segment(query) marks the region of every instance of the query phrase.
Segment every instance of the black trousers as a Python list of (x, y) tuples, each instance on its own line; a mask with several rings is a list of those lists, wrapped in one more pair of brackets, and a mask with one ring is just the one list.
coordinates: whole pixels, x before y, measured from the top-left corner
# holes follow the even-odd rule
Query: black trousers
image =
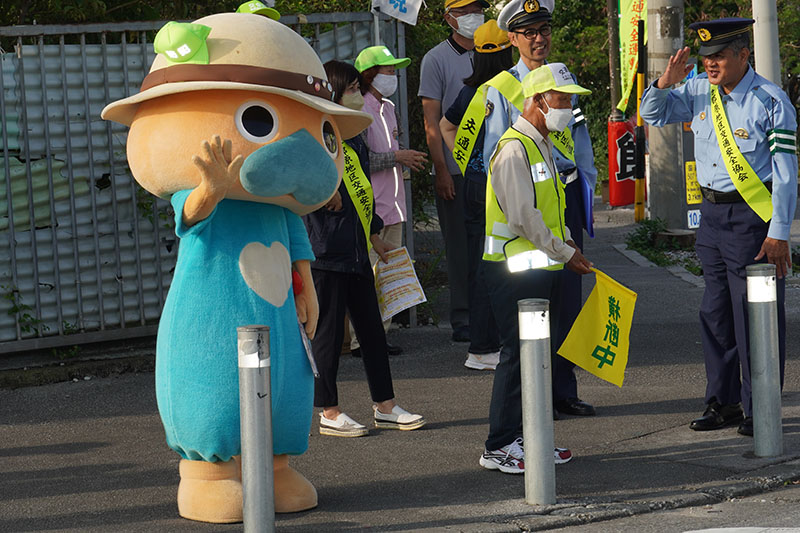
[(489, 435), (485, 444), (486, 450), (496, 450), (510, 443), (522, 433), (520, 354), (518, 314), (517, 300), (529, 298), (544, 298), (549, 300), (551, 354), (555, 354), (559, 317), (560, 285), (559, 281), (560, 271), (551, 271), (539, 269), (513, 273), (509, 272), (505, 262), (493, 262), (485, 261), (483, 265), (489, 291), (489, 296), (500, 336), (502, 346), (498, 365), (495, 371), (489, 415)]
[(500, 344), (497, 328), (491, 309), (482, 261), (486, 230), (485, 217), (485, 202), (486, 186), (469, 179), (464, 179), (464, 208), (468, 258), (470, 344), (468, 349), (469, 353), (480, 355), (493, 353), (498, 351)]
[[(756, 263), (753, 259), (758, 253), (767, 233), (769, 224), (762, 221), (745, 202), (715, 204), (704, 200), (701, 206), (701, 222), (696, 241), (696, 250), (703, 267), (705, 289), (700, 309), (701, 334), (707, 379), (706, 402), (710, 403), (715, 399), (724, 405), (741, 402), (746, 416), (752, 416), (751, 382), (747, 307), (746, 266)], [(786, 350), (785, 304), (785, 279), (778, 279), (777, 284), (777, 297), (780, 371), (781, 387), (783, 383)]]
[[(559, 273), (560, 293), (560, 303), (559, 327), (556, 346), (559, 347), (569, 332), (582, 307), (582, 276), (564, 267)], [(583, 199), (581, 189), (581, 180), (577, 179), (567, 185), (565, 190), (566, 200), (565, 222), (571, 233), (573, 240), (583, 253)], [(575, 364), (559, 355), (553, 351), (553, 402), (570, 398), (578, 398), (577, 382), (574, 370)]]
[(320, 313), (316, 335), (312, 342), (313, 353), (320, 375), (315, 381), (314, 406), (319, 407), (330, 407), (339, 405), (336, 382), (342, 345), (344, 337), (344, 317), (347, 310), (361, 348), (361, 353), (371, 397), (374, 402), (381, 402), (394, 398), (394, 394), (386, 344), (386, 338), (382, 323), (372, 273), (367, 276), (313, 269), (312, 273), (319, 303)]

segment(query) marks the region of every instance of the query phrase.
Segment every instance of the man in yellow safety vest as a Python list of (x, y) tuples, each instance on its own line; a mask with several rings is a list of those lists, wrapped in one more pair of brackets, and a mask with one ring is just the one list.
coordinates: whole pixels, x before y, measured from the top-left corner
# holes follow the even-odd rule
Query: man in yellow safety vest
[[(517, 301), (526, 298), (547, 298), (550, 302), (550, 343), (557, 341), (560, 282), (559, 272), (565, 267), (578, 274), (589, 274), (592, 265), (573, 242), (564, 218), (565, 205), (564, 184), (559, 177), (553, 156), (554, 145), (548, 134), (552, 131), (563, 131), (572, 118), (572, 94), (589, 94), (587, 90), (576, 84), (566, 66), (560, 62), (540, 66), (522, 80), (524, 106), (522, 114), (502, 136), (489, 164), (486, 197), (485, 273), (492, 307), (498, 326), (502, 347), (495, 375), (491, 401), (489, 435), (480, 462), (483, 467), (507, 473), (524, 473), (524, 449), (521, 437), (522, 427), (520, 352)], [(571, 460), (571, 451), (556, 447), (554, 457), (557, 464)], [(550, 346), (553, 353), (558, 346)]]

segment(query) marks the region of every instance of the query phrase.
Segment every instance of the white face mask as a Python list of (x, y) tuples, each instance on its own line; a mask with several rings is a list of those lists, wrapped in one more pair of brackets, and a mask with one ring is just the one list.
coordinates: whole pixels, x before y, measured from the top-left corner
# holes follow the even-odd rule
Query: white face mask
[(471, 14), (466, 14), (456, 18), (458, 25), (457, 33), (468, 39), (473, 39), (475, 31), (484, 23), (484, 15), (479, 13), (473, 13)]
[(561, 109), (550, 107), (547, 101), (546, 97), (544, 97), (545, 104), (548, 106), (548, 111), (546, 113), (539, 109), (545, 118), (545, 123), (549, 131), (564, 131), (573, 117), (572, 108), (566, 108)]
[(395, 75), (377, 74), (372, 82), (372, 86), (382, 95), (387, 98), (394, 94), (397, 89), (398, 81), (397, 76)]

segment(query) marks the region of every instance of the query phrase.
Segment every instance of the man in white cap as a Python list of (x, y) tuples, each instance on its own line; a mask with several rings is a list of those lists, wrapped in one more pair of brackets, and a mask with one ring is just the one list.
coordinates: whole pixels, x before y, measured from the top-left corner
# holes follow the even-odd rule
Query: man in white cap
[[(573, 95), (571, 104), (574, 118), (562, 134), (550, 135), (555, 144), (554, 158), (558, 171), (566, 185), (566, 222), (579, 249), (583, 248), (583, 229), (593, 236), (592, 209), (597, 173), (594, 163), (594, 156), (586, 122), (578, 105), (578, 97)], [(498, 27), (507, 30), (511, 44), (519, 50), (520, 60), (509, 72), (520, 81), (531, 71), (545, 64), (551, 49), (552, 17), (555, 0), (511, 0), (498, 15)], [(508, 79), (506, 85), (490, 86), (487, 92), (484, 150), (484, 154), (492, 154), (500, 137), (522, 112), (508, 95), (516, 88), (513, 79)], [(553, 395), (556, 418), (558, 413), (580, 416), (591, 416), (595, 414), (593, 406), (579, 399), (574, 364), (553, 352)], [(564, 271), (561, 275), (561, 327), (557, 337), (559, 341), (564, 339), (580, 310), (582, 301), (581, 278), (571, 272)]]
[(472, 74), (473, 68), (474, 31), (484, 22), (483, 9), (489, 6), (485, 0), (445, 0), (444, 19), (453, 30), (450, 36), (424, 55), (421, 65), (419, 95), (422, 101), (427, 142), (434, 169), (437, 212), (445, 246), (450, 294), (450, 320), (453, 331), (453, 340), (459, 342), (469, 342), (469, 315), (467, 241), (464, 214), (463, 177), (449, 150), (445, 147), (439, 126), (443, 113), (451, 106), (463, 86), (463, 80)]
[[(566, 66), (559, 62), (538, 67), (522, 80), (524, 106), (522, 114), (502, 136), (489, 164), (486, 201), (485, 275), (502, 345), (499, 362), (495, 372), (489, 416), (489, 434), (479, 463), (485, 468), (511, 474), (524, 472), (524, 451), (522, 439), (522, 421), (518, 300), (529, 298), (547, 298), (550, 302), (550, 336), (552, 353), (556, 350), (560, 300), (560, 274), (565, 266), (578, 275), (590, 273), (592, 264), (578, 250), (564, 221), (564, 188), (553, 157), (554, 146), (549, 137), (550, 132), (563, 131), (572, 119), (571, 95), (591, 93), (575, 83)], [(557, 464), (569, 461), (573, 455), (568, 449), (555, 448), (554, 457)]]

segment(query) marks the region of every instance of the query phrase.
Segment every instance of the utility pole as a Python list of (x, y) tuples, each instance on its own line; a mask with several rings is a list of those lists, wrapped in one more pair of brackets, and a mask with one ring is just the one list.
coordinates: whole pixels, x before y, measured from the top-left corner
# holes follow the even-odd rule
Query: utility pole
[(620, 60), (619, 27), (618, 0), (607, 0), (609, 45), (609, 70), (611, 91), (610, 89), (611, 108), (612, 110), (608, 120), (611, 122), (619, 122), (624, 120), (623, 114), (617, 107), (620, 97)]
[(780, 87), (783, 85), (780, 63), (776, 0), (752, 0), (752, 10), (755, 21), (754, 28), (754, 40), (756, 72)]
[[(683, 125), (679, 123), (659, 128), (649, 127), (649, 211), (652, 218), (662, 218), (666, 223), (668, 228), (687, 228), (686, 188), (684, 173), (682, 138), (683, 134), (682, 129)], [(670, 56), (683, 47), (684, 0), (648, 0), (648, 79), (655, 80), (666, 70)]]

